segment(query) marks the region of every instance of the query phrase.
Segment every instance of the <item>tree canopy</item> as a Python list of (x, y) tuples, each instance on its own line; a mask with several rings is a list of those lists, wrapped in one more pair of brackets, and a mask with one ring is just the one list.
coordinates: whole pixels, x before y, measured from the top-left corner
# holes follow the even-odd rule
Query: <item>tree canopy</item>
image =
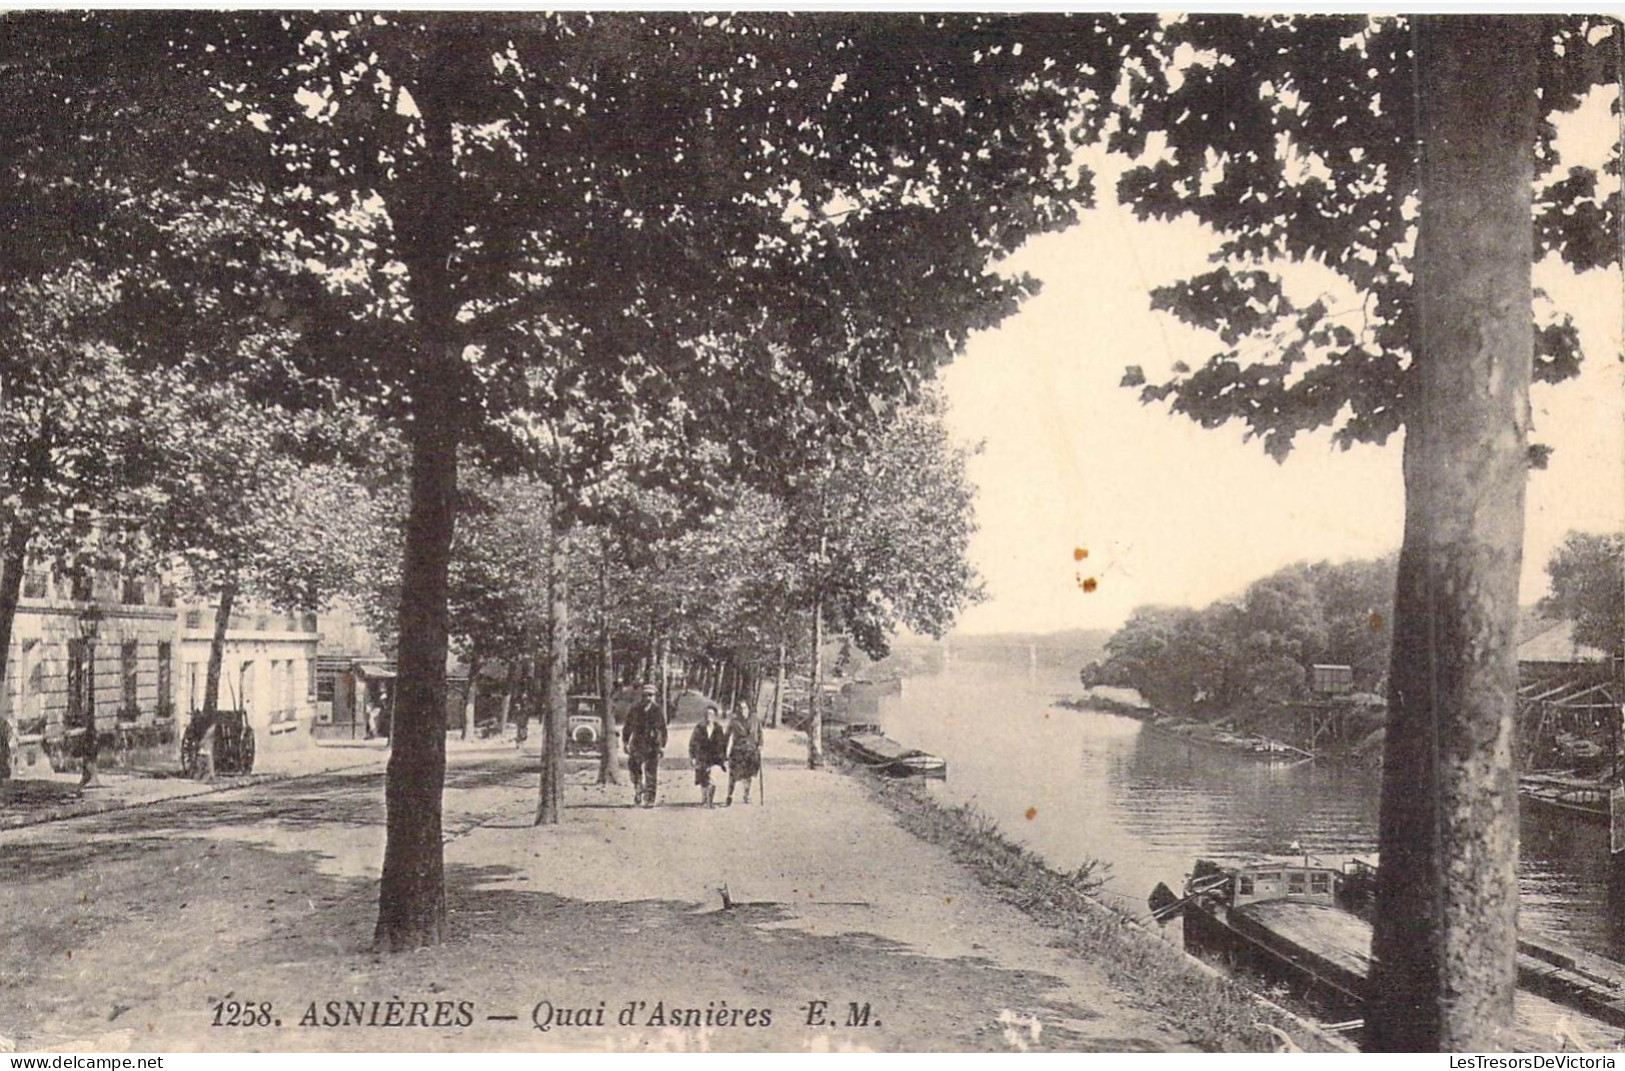
[(1550, 580), (1550, 592), (1540, 601), (1539, 608), (1545, 614), (1574, 622), (1574, 641), (1606, 652), (1617, 659), (1625, 655), (1625, 539), (1618, 533), (1607, 534), (1570, 532), (1548, 561), (1546, 567)]
[[(1190, 215), (1213, 227), (1223, 238), (1213, 269), (1154, 291), (1153, 305), (1218, 336), (1223, 346), (1198, 368), (1175, 367), (1168, 378), (1147, 384), (1148, 371), (1131, 367), (1124, 382), (1208, 428), (1236, 419), (1277, 459), (1284, 458), (1301, 432), (1328, 427), (1337, 443), (1382, 442), (1403, 426), (1417, 395), (1411, 383), (1416, 325), (1414, 281), (1419, 189), (1413, 23), (1399, 16), (1192, 16), (1139, 38), (1125, 105), (1110, 144), (1142, 161), (1124, 175), (1119, 194), (1144, 219)], [(1620, 147), (1616, 141), (1604, 161), (1563, 162), (1552, 116), (1577, 107), (1594, 85), (1617, 81), (1618, 29), (1605, 18), (1541, 17), (1544, 44), (1534, 226), (1539, 250), (1584, 271), (1620, 263)], [(1535, 309), (1535, 378), (1552, 383), (1574, 376), (1583, 357), (1570, 313), (1542, 295)], [(1282, 269), (1295, 261), (1330, 271), (1306, 279)]]

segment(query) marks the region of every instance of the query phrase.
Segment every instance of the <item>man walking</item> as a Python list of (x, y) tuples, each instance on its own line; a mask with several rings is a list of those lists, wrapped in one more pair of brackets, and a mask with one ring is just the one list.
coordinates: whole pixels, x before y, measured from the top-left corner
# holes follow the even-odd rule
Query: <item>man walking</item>
[(656, 799), (659, 763), (667, 741), (667, 725), (665, 716), (658, 703), (656, 686), (652, 683), (642, 685), (640, 696), (626, 714), (621, 735), (623, 748), (627, 755), (630, 774), (634, 788), (635, 806), (654, 807)]

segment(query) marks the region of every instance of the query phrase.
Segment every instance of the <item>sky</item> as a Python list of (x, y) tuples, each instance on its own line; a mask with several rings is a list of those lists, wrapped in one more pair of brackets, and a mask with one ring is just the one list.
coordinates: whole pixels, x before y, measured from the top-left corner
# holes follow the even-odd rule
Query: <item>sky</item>
[[(964, 613), (956, 632), (973, 633), (1117, 627), (1135, 606), (1154, 603), (1204, 606), (1291, 562), (1376, 557), (1399, 547), (1403, 519), (1400, 435), (1383, 445), (1338, 449), (1327, 434), (1301, 435), (1289, 460), (1279, 466), (1235, 424), (1209, 431), (1118, 384), (1127, 365), (1143, 365), (1148, 379), (1157, 383), (1178, 359), (1197, 365), (1220, 347), (1216, 338), (1149, 309), (1149, 289), (1205, 268), (1215, 239), (1192, 222), (1141, 223), (1111, 200), (1114, 177), (1100, 176), (1101, 203), (1069, 231), (1037, 237), (1002, 266), (1040, 278), (1044, 289), (997, 329), (977, 335), (942, 375), (952, 432), (965, 444), (982, 444), (968, 471), (977, 488), (978, 531), (970, 555), (985, 580), (989, 599)], [(1555, 447), (1548, 470), (1531, 472), (1521, 600), (1529, 604), (1546, 592), (1545, 561), (1569, 530), (1616, 531), (1625, 528), (1625, 379), (1620, 358), (1624, 298), (1619, 270), (1578, 277), (1557, 265), (1538, 265), (1534, 279), (1575, 315), (1587, 357), (1580, 377), (1555, 387), (1537, 384), (1532, 395), (1535, 440)], [(1302, 272), (1295, 281), (1314, 292), (1324, 281)]]

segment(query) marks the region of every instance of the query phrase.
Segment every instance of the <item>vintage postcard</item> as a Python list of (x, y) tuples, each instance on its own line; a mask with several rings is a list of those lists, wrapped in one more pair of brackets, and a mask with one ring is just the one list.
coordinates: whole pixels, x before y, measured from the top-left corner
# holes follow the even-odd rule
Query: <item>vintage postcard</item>
[(1625, 1043), (1625, 685), (1625, 400), (1621, 266), (1621, 23), (1601, 16), (898, 11), (11, 10), (0, 15), (0, 1048), (16, 1069), (201, 1053), (1486, 1052), (1606, 1054)]

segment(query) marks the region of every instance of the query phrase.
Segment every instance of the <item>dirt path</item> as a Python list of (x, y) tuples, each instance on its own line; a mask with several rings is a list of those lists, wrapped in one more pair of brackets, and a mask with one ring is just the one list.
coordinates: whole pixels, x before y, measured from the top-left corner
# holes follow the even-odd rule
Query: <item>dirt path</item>
[(631, 809), (629, 787), (571, 786), (564, 825), (533, 828), (534, 759), (485, 756), (454, 765), (447, 786), (449, 942), (436, 949), (392, 957), (368, 951), (382, 843), (382, 790), (376, 772), (335, 775), (0, 834), (1, 882), (12, 907), (0, 919), (0, 1031), (21, 1049), (290, 1050), (766, 1049), (771, 1050), (1177, 1050), (1186, 1046), (1176, 1027), (1124, 1006), (1095, 970), (1049, 946), (1053, 935), (988, 894), (940, 851), (907, 834), (848, 777), (806, 770), (789, 735), (768, 734), (765, 806), (702, 809), (686, 762), (667, 761), (660, 808)]

